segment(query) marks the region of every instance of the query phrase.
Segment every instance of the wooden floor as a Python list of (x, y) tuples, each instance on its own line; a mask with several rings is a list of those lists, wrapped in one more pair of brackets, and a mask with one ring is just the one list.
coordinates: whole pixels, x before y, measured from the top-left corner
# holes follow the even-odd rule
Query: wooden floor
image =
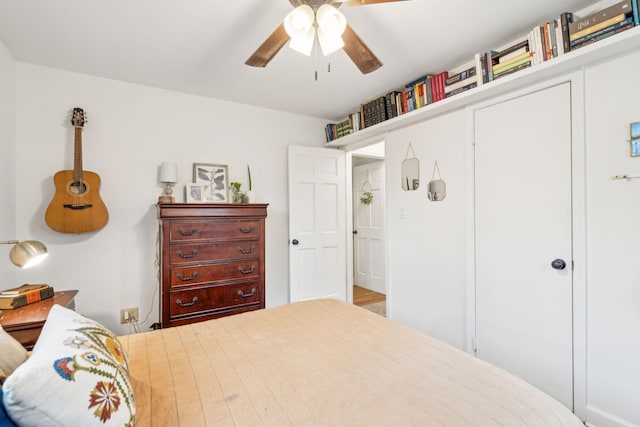
[(362, 306), (380, 302), (386, 301), (386, 295), (372, 291), (355, 285), (353, 287), (353, 302), (355, 305)]

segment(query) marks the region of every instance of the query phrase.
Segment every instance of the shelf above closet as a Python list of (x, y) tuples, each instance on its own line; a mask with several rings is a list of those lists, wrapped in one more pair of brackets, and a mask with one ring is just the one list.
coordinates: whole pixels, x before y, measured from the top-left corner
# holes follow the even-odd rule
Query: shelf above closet
[(380, 123), (332, 141), (324, 145), (329, 148), (357, 147), (381, 140), (386, 133), (412, 125), (465, 107), (529, 85), (578, 70), (586, 66), (591, 65), (636, 51), (640, 48), (640, 27), (635, 27), (619, 34), (597, 42), (540, 64), (531, 67), (500, 79), (486, 83), (479, 87), (445, 99)]

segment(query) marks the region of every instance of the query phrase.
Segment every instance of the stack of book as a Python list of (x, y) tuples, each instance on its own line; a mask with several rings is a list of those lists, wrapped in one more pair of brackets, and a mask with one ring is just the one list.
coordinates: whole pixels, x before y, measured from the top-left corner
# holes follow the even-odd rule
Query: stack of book
[(484, 68), (483, 73), (485, 82), (492, 81), (521, 70), (531, 66), (532, 62), (533, 52), (530, 51), (529, 40), (525, 39), (506, 48), (499, 52), (491, 51), (487, 52), (483, 55), (483, 59), (482, 63)]
[(444, 93), (446, 98), (450, 97), (470, 89), (477, 87), (479, 82), (482, 84), (482, 74), (478, 75), (476, 67), (475, 65), (451, 76), (450, 75), (445, 81)]
[(577, 49), (595, 42), (604, 39), (638, 25), (638, 0), (623, 0), (611, 6), (587, 16), (583, 18), (573, 17), (572, 22), (569, 23), (569, 42), (570, 50)]
[(19, 287), (4, 290), (0, 292), (0, 309), (14, 309), (49, 298), (54, 297), (54, 288), (46, 284), (26, 284)]
[(386, 98), (385, 96), (381, 96), (367, 102), (361, 105), (360, 110), (361, 117), (361, 121), (362, 129), (376, 124), (386, 120), (387, 116)]

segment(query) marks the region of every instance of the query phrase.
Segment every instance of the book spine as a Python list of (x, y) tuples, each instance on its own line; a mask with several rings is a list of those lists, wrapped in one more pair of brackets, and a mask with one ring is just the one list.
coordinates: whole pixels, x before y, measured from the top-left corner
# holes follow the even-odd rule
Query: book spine
[(474, 82), (477, 82), (478, 78), (478, 77), (474, 75), (473, 77), (470, 77), (463, 80), (457, 82), (457, 83), (449, 85), (445, 85), (444, 92), (445, 90), (445, 94), (452, 91), (464, 86), (468, 85)]
[(632, 13), (632, 0), (623, 0), (597, 12), (580, 19), (576, 19), (571, 23), (569, 25), (569, 30), (570, 34), (578, 32), (608, 20), (619, 15), (623, 15)]
[(519, 67), (524, 64), (531, 64), (531, 57), (526, 57), (516, 62), (511, 64), (507, 67), (501, 68), (497, 70), (494, 67), (494, 77), (497, 77), (506, 72), (510, 71), (511, 69)]
[(450, 92), (446, 93), (445, 97), (448, 98), (455, 95), (463, 92), (476, 87), (478, 86), (478, 82), (477, 81), (461, 87), (457, 89)]
[(495, 76), (495, 79), (497, 79), (516, 72), (529, 67), (531, 66), (531, 62), (527, 62), (525, 63), (520, 65), (506, 70), (498, 75)]
[(633, 17), (629, 17), (623, 21), (612, 25), (590, 34), (575, 40), (571, 41), (570, 46), (572, 47), (580, 44), (590, 39), (596, 39), (600, 36), (610, 31), (618, 29), (618, 28), (627, 26), (629, 24), (633, 24)]
[(584, 36), (594, 33), (602, 29), (623, 21), (625, 20), (625, 14), (620, 14), (618, 15), (606, 20), (590, 26), (574, 33), (570, 33), (570, 40), (573, 41)]
[(502, 69), (507, 68), (512, 65), (518, 63), (524, 59), (530, 60), (532, 56), (532, 52), (525, 52), (507, 61), (498, 63), (493, 65), (494, 74), (495, 73)]
[(634, 21), (634, 25), (640, 25), (640, 19), (639, 4), (639, 0), (632, 0), (631, 2), (632, 6), (632, 10)]
[(555, 21), (549, 21), (548, 24), (548, 28), (550, 36), (551, 43), (551, 51), (552, 57), (556, 57), (558, 56), (558, 52), (556, 34), (556, 28), (557, 26)]
[(53, 287), (48, 287), (42, 289), (30, 292), (24, 293), (20, 295), (10, 298), (0, 298), (0, 309), (14, 309), (49, 298), (54, 297), (54, 291)]
[(448, 77), (445, 81), (446, 85), (450, 85), (470, 77), (474, 75), (476, 75), (476, 68), (474, 64), (474, 67), (464, 70), (454, 75)]
[(573, 14), (570, 12), (565, 12), (561, 14), (560, 21), (561, 21), (562, 37), (562, 41), (565, 54), (571, 50), (570, 46), (570, 42), (569, 25), (573, 20)]
[(588, 39), (579, 44), (572, 46), (572, 50), (573, 50), (589, 45), (593, 43), (604, 39), (624, 31), (634, 26), (633, 22), (632, 22), (625, 25), (609, 31), (600, 35), (597, 37), (588, 38)]
[(495, 63), (499, 62), (499, 59), (512, 53), (524, 48), (527, 52), (529, 49), (528, 40), (524, 40), (520, 42), (497, 53), (492, 55), (492, 59)]

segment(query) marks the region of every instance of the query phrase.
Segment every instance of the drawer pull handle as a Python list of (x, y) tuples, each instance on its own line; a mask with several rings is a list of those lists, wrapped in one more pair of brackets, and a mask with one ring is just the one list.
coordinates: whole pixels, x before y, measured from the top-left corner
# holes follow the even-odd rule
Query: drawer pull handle
[(176, 300), (176, 304), (182, 307), (187, 307), (192, 306), (199, 301), (198, 297), (193, 297), (191, 302), (189, 303), (183, 303), (180, 298)]
[(191, 236), (197, 232), (199, 230), (196, 228), (193, 229), (184, 231), (182, 229), (178, 229), (177, 232), (182, 236), (186, 237)]
[(239, 252), (243, 254), (249, 254), (255, 251), (256, 247), (253, 245), (251, 245), (251, 247), (247, 249), (243, 249), (242, 247), (238, 247)]
[(193, 251), (189, 254), (185, 254), (180, 250), (178, 250), (177, 253), (178, 256), (184, 259), (187, 259), (192, 258), (196, 255), (198, 254), (198, 250), (191, 250)]
[(248, 228), (238, 227), (238, 230), (242, 233), (247, 234), (253, 232), (255, 229), (256, 228), (252, 226)]
[(243, 274), (249, 274), (254, 272), (255, 270), (255, 265), (252, 265), (250, 269), (246, 270), (245, 271), (242, 267), (238, 267), (238, 271), (239, 271)]
[(251, 292), (247, 294), (243, 293), (242, 290), (238, 290), (238, 292), (237, 294), (243, 298), (247, 298), (253, 296), (256, 292), (256, 287), (252, 288)]
[(181, 273), (177, 273), (176, 276), (178, 278), (183, 281), (189, 281), (193, 280), (198, 276), (198, 272), (196, 271), (189, 277), (184, 277)]

